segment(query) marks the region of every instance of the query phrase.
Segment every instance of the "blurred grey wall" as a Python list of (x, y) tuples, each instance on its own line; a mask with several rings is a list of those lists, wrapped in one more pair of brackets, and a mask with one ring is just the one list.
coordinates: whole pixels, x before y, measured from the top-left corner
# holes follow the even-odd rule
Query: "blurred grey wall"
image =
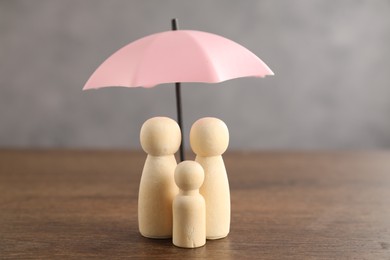
[(262, 79), (237, 79), (217, 84), (183, 84), (184, 117), (187, 145), (189, 128), (196, 119), (206, 116), (214, 116), (223, 119), (229, 127), (231, 136), (231, 149), (361, 149), (390, 148), (390, 0), (343, 0), (339, 1), (311, 0), (277, 1), (273, 0), (255, 1), (198, 1), (170, 0), (166, 1), (90, 0), (34, 0), (0, 0), (0, 147), (33, 147), (118, 148), (139, 149), (139, 131), (143, 122), (152, 116), (163, 115), (175, 118), (174, 86), (168, 84), (149, 89), (108, 88), (94, 91), (81, 91), (83, 85), (99, 64), (120, 47), (143, 36), (170, 29), (170, 19), (175, 17), (179, 19), (181, 29), (192, 29), (212, 32), (234, 40), (251, 50), (270, 66), (277, 76)]

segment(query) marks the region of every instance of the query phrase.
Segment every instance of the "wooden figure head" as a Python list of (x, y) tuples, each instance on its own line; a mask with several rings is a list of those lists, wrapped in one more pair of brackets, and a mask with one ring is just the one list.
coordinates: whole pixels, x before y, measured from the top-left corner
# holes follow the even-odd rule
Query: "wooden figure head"
[(222, 155), (226, 150), (228, 146), (229, 142), (229, 132), (227, 127), (225, 123), (221, 120), (216, 118), (210, 117), (206, 117), (198, 120), (193, 124), (190, 133), (190, 143), (191, 147), (195, 154), (199, 156), (213, 156)]
[(181, 133), (180, 129), (178, 125), (174, 120), (167, 117), (155, 117), (147, 120), (143, 125), (140, 132), (140, 139), (141, 145), (144, 151), (149, 154), (155, 156), (173, 155), (179, 148), (181, 141)]
[(186, 191), (199, 189), (203, 183), (204, 179), (204, 171), (201, 165), (198, 163), (194, 161), (184, 161), (180, 163), (176, 166), (174, 177), (176, 184), (181, 190)]

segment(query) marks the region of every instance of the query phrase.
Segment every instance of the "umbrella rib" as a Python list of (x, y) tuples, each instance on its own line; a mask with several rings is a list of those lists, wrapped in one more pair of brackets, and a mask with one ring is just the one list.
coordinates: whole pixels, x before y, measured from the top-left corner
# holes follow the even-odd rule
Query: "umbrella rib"
[[(221, 81), (219, 71), (215, 70), (216, 66), (214, 66), (214, 61), (210, 58), (211, 56), (204, 53), (207, 49), (208, 48), (204, 48), (199, 40), (191, 34), (187, 34), (193, 41), (201, 51), (200, 52), (204, 60), (206, 61), (205, 66), (207, 66), (207, 71), (211, 74), (202, 82), (216, 83)], [(207, 78), (212, 78), (212, 80), (207, 80)]]
[(148, 85), (146, 86), (137, 82), (139, 82), (138, 78), (139, 80), (140, 71), (144, 65), (144, 63), (147, 59), (143, 58), (148, 55), (149, 50), (157, 40), (159, 38), (157, 37), (151, 37), (151, 39), (148, 43), (146, 47), (142, 49), (142, 54), (141, 52), (140, 56), (143, 57), (137, 65), (135, 69), (135, 73), (132, 73), (133, 77), (132, 78), (129, 82), (130, 87), (131, 85), (141, 87), (141, 86), (144, 87), (149, 88), (155, 86), (153, 85)]

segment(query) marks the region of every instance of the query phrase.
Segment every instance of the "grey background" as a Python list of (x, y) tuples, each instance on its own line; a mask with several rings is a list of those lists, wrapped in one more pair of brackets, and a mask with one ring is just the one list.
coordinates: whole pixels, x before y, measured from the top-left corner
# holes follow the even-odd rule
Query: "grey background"
[(390, 0), (353, 0), (331, 1), (321, 0), (265, 1), (162, 1), (89, 0), (77, 1), (45, 0), (5, 1), (0, 2), (0, 147), (27, 147), (116, 148), (139, 149), (139, 131), (143, 122), (152, 116), (163, 115), (175, 118), (174, 86), (162, 85), (152, 89), (107, 88), (95, 91), (81, 91), (85, 82), (100, 63), (120, 47), (143, 36), (170, 29), (170, 19), (174, 17), (179, 19), (181, 29), (195, 29), (219, 34), (240, 43), (255, 53), (272, 68), (276, 76), (263, 79), (237, 79), (217, 84), (184, 84), (183, 89), (184, 116), (186, 141), (190, 126), (197, 119), (204, 116), (217, 116), (227, 123), (231, 136), (231, 149), (381, 149), (390, 147)]

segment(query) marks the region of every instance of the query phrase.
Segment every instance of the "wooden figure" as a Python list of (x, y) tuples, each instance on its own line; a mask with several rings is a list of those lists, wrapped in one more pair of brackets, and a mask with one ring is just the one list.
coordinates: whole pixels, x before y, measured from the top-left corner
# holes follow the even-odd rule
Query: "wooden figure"
[(186, 248), (194, 248), (203, 246), (206, 242), (206, 207), (204, 197), (198, 192), (204, 180), (204, 173), (203, 169), (199, 163), (192, 161), (184, 161), (177, 165), (174, 175), (175, 181), (179, 188), (179, 192), (174, 199), (173, 204), (173, 244), (176, 246)]
[(172, 237), (172, 223), (173, 219), (172, 214), (172, 204), (174, 196), (178, 193), (178, 189), (174, 181), (174, 171), (177, 165), (174, 155), (179, 148), (181, 140), (181, 131), (176, 121), (166, 117), (155, 117), (146, 121), (143, 125), (140, 132), (140, 140), (143, 150), (148, 154), (144, 166), (140, 182), (138, 204), (138, 214), (139, 230), (142, 235), (149, 238), (168, 238)]
[(206, 204), (206, 235), (207, 239), (219, 239), (227, 236), (230, 229), (230, 196), (229, 183), (223, 159), (221, 155), (226, 151), (229, 141), (229, 133), (226, 125), (222, 120), (215, 118), (208, 117), (197, 120), (193, 125), (190, 132), (190, 144), (192, 149), (196, 155), (196, 161), (203, 167), (205, 174), (205, 180), (199, 191), (204, 197)]

